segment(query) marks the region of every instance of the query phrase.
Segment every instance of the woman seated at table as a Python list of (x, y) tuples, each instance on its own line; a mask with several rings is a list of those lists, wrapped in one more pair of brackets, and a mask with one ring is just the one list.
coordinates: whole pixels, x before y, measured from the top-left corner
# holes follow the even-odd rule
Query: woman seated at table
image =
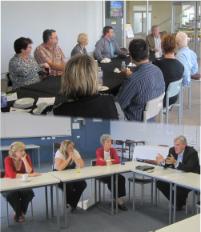
[[(61, 144), (55, 155), (54, 168), (54, 169), (59, 171), (63, 170), (79, 168), (83, 168), (84, 166), (84, 162), (79, 153), (75, 148), (73, 142), (68, 140), (64, 140)], [(71, 210), (73, 213), (76, 209), (76, 208), (81, 196), (87, 185), (85, 181), (77, 181), (75, 182), (71, 182), (66, 184), (66, 193), (67, 203), (71, 206)], [(62, 190), (63, 188), (63, 183), (62, 182), (59, 186)]]
[(113, 96), (105, 94), (99, 94), (98, 92), (97, 69), (97, 65), (94, 59), (87, 55), (76, 55), (70, 59), (67, 63), (65, 67), (64, 75), (61, 81), (61, 94), (65, 97), (62, 99), (58, 99), (57, 102), (62, 102), (53, 108), (54, 115), (81, 117), (97, 118), (112, 119), (117, 119), (118, 115)]
[(88, 44), (88, 38), (87, 34), (83, 33), (80, 33), (78, 36), (77, 40), (77, 44), (73, 49), (71, 52), (71, 57), (78, 54), (82, 54), (87, 55), (87, 52), (86, 47)]
[[(178, 80), (182, 79), (184, 68), (181, 62), (177, 60), (175, 56), (176, 44), (175, 36), (173, 35), (168, 34), (163, 37), (162, 44), (162, 49), (164, 54), (164, 58), (160, 60), (156, 60), (154, 64), (158, 66), (161, 70), (163, 74), (165, 83), (165, 91), (167, 91), (167, 89), (170, 83)], [(177, 97), (179, 96), (174, 96), (169, 99), (169, 105), (170, 105), (174, 104), (177, 100)], [(164, 97), (164, 102), (163, 100), (164, 107), (166, 104), (166, 97)]]
[(32, 40), (28, 38), (21, 37), (14, 41), (14, 49), (16, 53), (9, 63), (9, 75), (12, 82), (12, 86), (14, 90), (15, 89), (24, 86), (30, 85), (36, 83), (40, 81), (40, 78), (39, 73), (42, 74), (40, 75), (45, 74), (44, 68), (45, 69), (49, 70), (50, 68), (48, 64), (46, 63), (39, 65), (36, 61), (31, 55), (32, 47)]
[[(8, 178), (22, 178), (23, 175), (27, 174), (27, 176), (34, 177), (40, 175), (40, 174), (34, 172), (30, 156), (25, 152), (25, 144), (21, 142), (15, 142), (10, 145), (9, 154), (5, 159), (4, 161), (5, 165), (5, 177)], [(34, 197), (34, 193), (32, 189), (22, 189), (24, 190), (19, 190), (8, 192), (3, 194), (14, 210), (15, 211), (14, 220), (17, 222), (24, 222), (25, 220), (25, 215), (27, 211), (29, 203), (33, 198)]]
[[(119, 164), (120, 162), (119, 158), (116, 151), (112, 146), (112, 139), (110, 135), (104, 134), (103, 134), (100, 139), (102, 146), (103, 147), (97, 148), (96, 153), (96, 165), (104, 166), (107, 165)], [(127, 210), (127, 207), (125, 205), (123, 198), (126, 194), (125, 179), (125, 177), (119, 174), (118, 177), (118, 208), (125, 211)], [(109, 176), (107, 177), (105, 177), (101, 178), (101, 181), (107, 184), (109, 190), (111, 191), (111, 177)], [(115, 191), (116, 187), (115, 178), (114, 180), (114, 199), (115, 197)]]

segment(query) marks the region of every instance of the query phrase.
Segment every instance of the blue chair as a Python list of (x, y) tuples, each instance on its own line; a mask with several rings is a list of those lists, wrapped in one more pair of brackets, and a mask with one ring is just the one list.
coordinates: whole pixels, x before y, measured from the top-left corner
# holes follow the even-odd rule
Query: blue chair
[(179, 107), (178, 116), (178, 121), (180, 125), (182, 120), (183, 106), (183, 95), (181, 90), (182, 86), (182, 78), (181, 80), (175, 81), (170, 83), (168, 86), (166, 93), (166, 123), (168, 123), (168, 118), (169, 114), (168, 116), (169, 110), (169, 99), (172, 97), (179, 95), (179, 98), (178, 103), (174, 104), (174, 105)]

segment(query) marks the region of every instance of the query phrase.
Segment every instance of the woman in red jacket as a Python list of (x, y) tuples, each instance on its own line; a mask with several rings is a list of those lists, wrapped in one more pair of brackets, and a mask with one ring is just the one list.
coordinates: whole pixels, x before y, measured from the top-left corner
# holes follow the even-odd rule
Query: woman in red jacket
[[(29, 176), (36, 176), (40, 175), (38, 173), (34, 173), (33, 170), (32, 163), (30, 157), (25, 151), (25, 144), (21, 142), (15, 142), (10, 145), (9, 154), (5, 159), (4, 161), (5, 165), (5, 177), (8, 178), (18, 178), (22, 177), (22, 175), (26, 174)], [(3, 194), (14, 210), (15, 214), (14, 218), (16, 222), (24, 222), (25, 218), (24, 215), (26, 214), (28, 207), (29, 202), (33, 199), (34, 195), (34, 193), (32, 189), (22, 189), (24, 190), (19, 190), (8, 192)]]
[[(116, 151), (112, 146), (112, 139), (110, 135), (104, 134), (103, 134), (100, 139), (102, 146), (103, 147), (97, 148), (96, 153), (96, 165), (104, 166), (105, 165), (119, 164), (120, 162), (119, 158)], [(125, 177), (119, 174), (118, 177), (118, 208), (125, 211), (127, 210), (127, 208), (124, 203), (123, 198), (126, 194), (125, 179)], [(108, 177), (104, 177), (100, 180), (108, 185), (108, 188), (111, 192), (111, 179), (108, 175)], [(114, 190), (115, 188), (115, 180), (114, 178)]]

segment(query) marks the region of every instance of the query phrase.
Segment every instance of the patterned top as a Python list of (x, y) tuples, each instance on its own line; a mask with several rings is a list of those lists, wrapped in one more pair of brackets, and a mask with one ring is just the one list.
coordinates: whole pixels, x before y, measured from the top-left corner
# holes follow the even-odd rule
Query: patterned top
[(86, 55), (87, 55), (87, 51), (85, 47), (83, 48), (78, 44), (72, 49), (71, 53), (71, 57), (75, 55), (81, 54)]
[(40, 80), (38, 72), (41, 71), (41, 68), (33, 57), (29, 56), (27, 60), (25, 60), (18, 54), (17, 54), (10, 60), (9, 65), (9, 73), (12, 83), (13, 90), (14, 89), (27, 85), (30, 85), (34, 83), (39, 82)]
[[(34, 53), (34, 56), (36, 60), (39, 64), (45, 63), (49, 63), (50, 62), (54, 64), (63, 64), (65, 63), (64, 60), (65, 57), (60, 47), (58, 46), (52, 49), (47, 48), (45, 45), (46, 44), (41, 44), (41, 45), (37, 47)], [(61, 76), (63, 73), (63, 71), (59, 71), (51, 68), (50, 73), (51, 76)]]
[(165, 84), (164, 80), (163, 75), (160, 69), (154, 65), (150, 63), (145, 63), (147, 64), (142, 64), (138, 66), (134, 72), (131, 77), (129, 77), (121, 88), (117, 96), (117, 99), (128, 120), (132, 120), (141, 121), (143, 120), (143, 112), (148, 101), (160, 96), (161, 94), (165, 92)]

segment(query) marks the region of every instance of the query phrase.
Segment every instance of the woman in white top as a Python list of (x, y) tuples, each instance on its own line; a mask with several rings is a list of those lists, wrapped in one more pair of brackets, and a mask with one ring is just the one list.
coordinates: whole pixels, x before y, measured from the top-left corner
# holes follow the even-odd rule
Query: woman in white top
[[(55, 155), (54, 168), (54, 169), (59, 171), (63, 170), (79, 168), (83, 168), (84, 166), (84, 162), (79, 153), (74, 147), (74, 143), (73, 142), (68, 140), (64, 140), (61, 144), (59, 150), (58, 149)], [(82, 194), (87, 185), (85, 181), (78, 181), (74, 182), (68, 183), (66, 185), (66, 194), (67, 202), (71, 207), (71, 211), (73, 212), (76, 208)], [(59, 187), (63, 190), (63, 183), (61, 183)]]

